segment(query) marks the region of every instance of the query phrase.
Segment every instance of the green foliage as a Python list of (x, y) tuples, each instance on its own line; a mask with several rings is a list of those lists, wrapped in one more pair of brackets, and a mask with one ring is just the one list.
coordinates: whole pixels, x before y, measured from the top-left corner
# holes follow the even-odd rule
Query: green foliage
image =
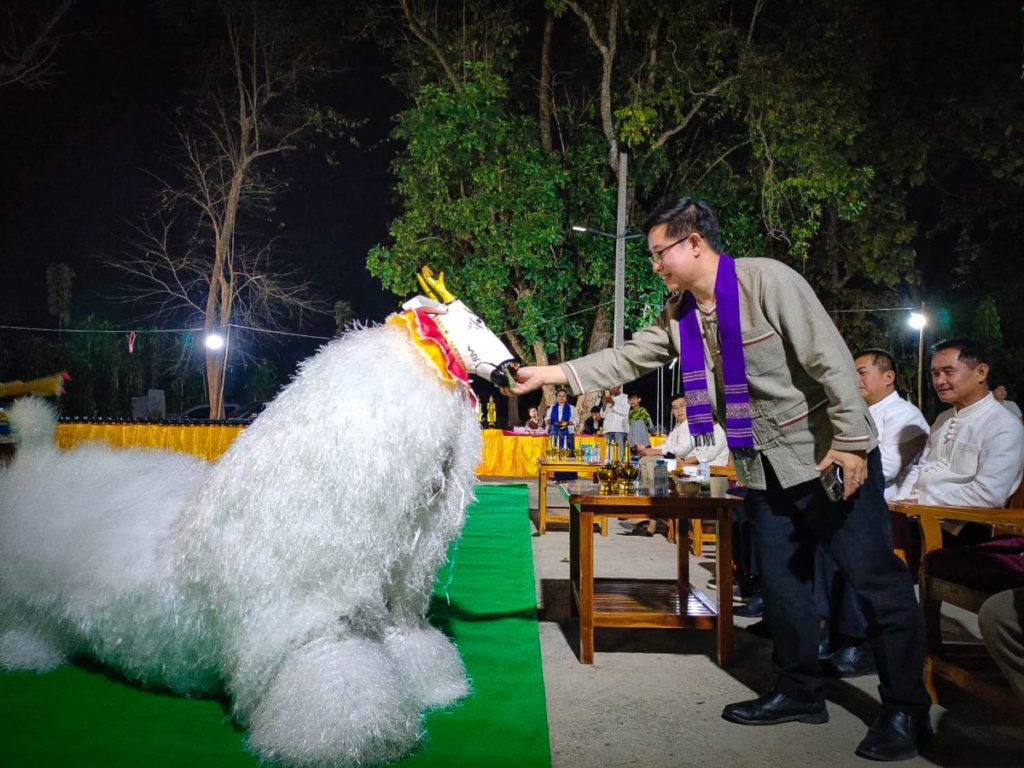
[[(552, 323), (566, 311), (610, 300), (613, 241), (587, 234), (560, 239), (573, 223), (613, 232), (616, 181), (608, 160), (613, 147), (629, 153), (630, 219), (634, 226), (657, 202), (686, 193), (709, 201), (720, 215), (725, 250), (734, 256), (763, 255), (785, 260), (804, 274), (829, 309), (858, 311), (835, 315), (852, 347), (870, 343), (894, 349), (906, 369), (916, 367), (916, 334), (907, 333), (903, 312), (878, 312), (927, 299), (967, 318), (987, 295), (1002, 321), (1003, 345), (1024, 349), (1024, 305), (1016, 300), (1017, 255), (1024, 240), (1019, 214), (1024, 198), (1024, 94), (1019, 85), (1019, 52), (992, 30), (1013, 28), (1013, 13), (993, 3), (974, 13), (970, 6), (912, 0), (887, 7), (861, 0), (797, 0), (739, 5), (721, 0), (667, 4), (653, 0), (620, 0), (610, 84), (611, 136), (602, 117), (602, 43), (608, 41), (609, 4), (595, 0), (546, 0), (555, 17), (556, 46), (552, 49), (554, 160), (537, 171), (536, 186), (552, 190), (547, 211), (558, 226), (533, 232), (506, 227), (518, 205), (537, 204), (537, 192), (515, 188), (516, 181), (536, 181), (507, 173), (500, 200), (482, 194), (490, 168), (516, 168), (538, 145), (536, 32), (521, 26), (491, 50), (489, 76), (501, 75), (475, 128), (467, 122), (418, 126), (416, 136), (454, 157), (429, 166), (411, 140), (395, 171), (442, 175), (429, 206), (399, 172), (403, 213), (393, 229), (394, 249), (434, 250), (459, 265), (471, 254), (480, 271), (465, 270), (456, 279), (481, 282), (482, 289), (515, 298), (490, 300), (488, 321), (528, 331), (550, 349), (589, 335), (590, 312)], [(627, 326), (638, 327), (660, 306), (665, 291), (651, 274), (641, 243), (630, 243), (627, 264)], [(468, 3), (469, 23), (452, 25), (448, 5), (434, 4), (434, 31), (453, 60), (461, 61), (452, 40), (472, 35), (480, 3)], [(532, 252), (550, 254), (564, 274), (554, 274), (515, 262), (528, 249), (523, 237), (536, 237)], [(419, 57), (418, 79), (446, 80), (423, 47), (401, 48), (400, 61)], [(521, 21), (527, 16), (516, 3), (491, 3), (494, 13)], [(483, 70), (459, 64), (469, 90), (484, 85)], [(411, 290), (412, 259), (394, 286)], [(492, 225), (520, 246), (495, 246)], [(503, 247), (500, 263), (488, 262), (484, 250)], [(454, 222), (441, 208), (461, 211), (461, 226)], [(472, 203), (493, 205), (492, 220)], [(421, 92), (415, 111), (428, 106)]]
[(394, 245), (373, 248), (367, 266), (391, 290), (401, 295), (415, 290), (414, 274), (422, 264), (446, 273), (449, 287), (495, 329), (512, 329), (525, 344), (541, 343), (551, 351), (564, 342), (579, 350), (583, 332), (579, 321), (549, 322), (577, 303), (589, 274), (600, 281), (603, 271), (584, 268), (582, 278), (572, 254), (562, 248), (567, 218), (566, 205), (571, 174), (559, 166), (557, 158), (536, 145), (536, 121), (507, 112), (507, 88), (503, 79), (482, 65), (467, 65), (468, 78), (460, 90), (431, 84), (421, 87), (415, 106), (401, 114), (393, 136), (405, 143), (405, 152), (393, 163), (405, 212), (389, 228)]
[(342, 333), (348, 324), (352, 321), (354, 316), (351, 302), (344, 300), (337, 300), (334, 306), (334, 312), (337, 334)]
[(993, 350), (1001, 349), (1004, 343), (1004, 339), (1001, 327), (999, 312), (994, 297), (988, 295), (977, 306), (975, 311), (970, 317), (970, 336)]
[(48, 308), (50, 314), (58, 317), (60, 324), (65, 327), (70, 322), (71, 316), (72, 286), (74, 271), (67, 263), (59, 263), (48, 266), (46, 272), (46, 277), (48, 292)]
[(245, 372), (244, 378), (247, 388), (248, 400), (257, 401), (266, 401), (272, 399), (282, 387), (282, 375), (275, 364), (267, 360), (261, 360), (252, 365), (248, 366)]

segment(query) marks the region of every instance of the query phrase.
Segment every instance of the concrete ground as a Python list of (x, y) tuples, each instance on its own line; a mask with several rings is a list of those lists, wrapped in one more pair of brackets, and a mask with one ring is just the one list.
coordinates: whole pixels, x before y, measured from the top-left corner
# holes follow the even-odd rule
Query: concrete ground
[[(570, 616), (568, 582), (568, 526), (554, 526), (543, 536), (536, 535), (536, 487), (531, 481), (530, 495), (534, 562), (540, 618), (540, 632), (553, 768), (618, 768), (624, 766), (699, 766), (706, 768), (754, 768), (758, 766), (819, 766), (864, 768), (871, 763), (853, 754), (878, 710), (877, 676), (827, 681), (829, 723), (822, 725), (792, 723), (770, 727), (739, 726), (720, 719), (725, 704), (755, 697), (769, 686), (771, 642), (737, 630), (735, 660), (729, 669), (720, 669), (714, 661), (714, 633), (705, 631), (597, 629), (594, 665), (581, 665), (577, 659), (577, 625)], [(956, 699), (949, 710), (933, 706), (931, 717), (937, 734), (926, 756), (902, 763), (907, 766), (973, 766), (1017, 768), (1024, 766), (1024, 720), (991, 710), (965, 694)], [(661, 535), (650, 538), (620, 535), (625, 529), (612, 520), (608, 537), (595, 536), (595, 574), (674, 579), (674, 546)], [(704, 557), (691, 557), (691, 581), (711, 596), (716, 593), (706, 585), (713, 569), (713, 550), (707, 547)], [(947, 616), (951, 629), (977, 633), (977, 624), (968, 613)], [(548, 499), (564, 506), (560, 493), (551, 485)], [(755, 620), (736, 618), (737, 627), (749, 626)]]

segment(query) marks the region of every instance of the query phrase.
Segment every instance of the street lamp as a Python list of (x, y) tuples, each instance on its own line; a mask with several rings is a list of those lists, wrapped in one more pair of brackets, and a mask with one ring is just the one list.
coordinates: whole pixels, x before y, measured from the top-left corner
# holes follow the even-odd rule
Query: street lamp
[(917, 389), (917, 403), (919, 410), (923, 408), (923, 366), (924, 344), (924, 328), (927, 326), (926, 303), (922, 301), (920, 311), (912, 312), (907, 320), (911, 328), (918, 331)]
[(206, 348), (212, 351), (218, 351), (224, 348), (225, 342), (222, 336), (215, 332), (210, 332), (205, 338), (205, 344)]
[(646, 237), (641, 233), (623, 233), (618, 235), (579, 225), (572, 225), (571, 230), (577, 233), (588, 233), (614, 239), (616, 243), (613, 325), (613, 347), (620, 348), (624, 342), (624, 293), (625, 271), (625, 253), (624, 244), (626, 240)]

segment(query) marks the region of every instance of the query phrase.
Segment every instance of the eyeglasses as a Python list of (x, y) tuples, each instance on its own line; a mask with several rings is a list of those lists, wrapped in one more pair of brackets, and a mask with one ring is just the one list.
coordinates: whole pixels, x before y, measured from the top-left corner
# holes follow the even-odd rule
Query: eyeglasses
[(689, 233), (687, 235), (662, 248), (651, 253), (650, 258), (652, 264), (657, 265), (662, 263), (665, 254), (675, 246), (685, 241), (689, 238)]

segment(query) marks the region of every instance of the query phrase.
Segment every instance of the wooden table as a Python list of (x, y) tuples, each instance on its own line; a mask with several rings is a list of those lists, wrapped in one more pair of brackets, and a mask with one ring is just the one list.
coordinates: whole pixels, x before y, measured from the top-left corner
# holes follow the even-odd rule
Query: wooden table
[[(579, 617), (580, 663), (593, 664), (595, 627), (681, 628), (716, 629), (717, 660), (720, 666), (728, 666), (733, 650), (731, 509), (743, 503), (739, 497), (684, 497), (671, 490), (657, 495), (642, 489), (637, 495), (600, 495), (596, 484), (576, 481), (565, 486), (570, 502), (570, 575), (573, 606)], [(687, 530), (683, 521), (696, 519), (717, 521), (719, 530), (715, 572), (719, 605), (689, 583), (689, 554), (684, 535), (677, 538), (677, 580), (594, 579), (593, 523), (595, 515), (635, 518), (675, 520), (678, 530)]]
[[(570, 518), (561, 516), (549, 516), (547, 512), (547, 478), (559, 472), (572, 472), (583, 473), (593, 476), (600, 463), (572, 459), (562, 460), (553, 460), (542, 457), (538, 461), (538, 535), (545, 535), (548, 522), (559, 523), (568, 523)], [(601, 536), (607, 536), (607, 516), (599, 515), (598, 520), (601, 527)]]

